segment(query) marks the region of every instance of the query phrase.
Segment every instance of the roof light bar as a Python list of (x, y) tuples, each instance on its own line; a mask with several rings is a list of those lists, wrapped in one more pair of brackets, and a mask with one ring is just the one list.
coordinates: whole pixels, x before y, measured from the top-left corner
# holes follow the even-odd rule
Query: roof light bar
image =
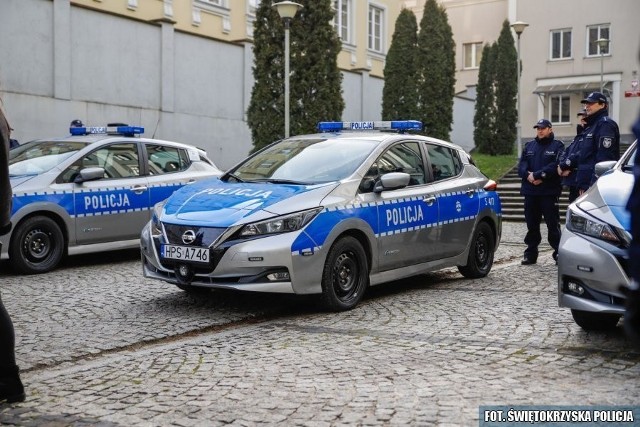
[(95, 127), (89, 127), (83, 126), (81, 127), (70, 127), (70, 133), (75, 136), (80, 135), (98, 134), (119, 135), (131, 136), (138, 135), (144, 133), (144, 127), (134, 126), (117, 126)]
[(405, 120), (403, 121), (369, 121), (347, 122), (319, 122), (317, 127), (320, 132), (337, 132), (343, 130), (394, 130), (402, 132), (409, 130), (422, 130), (423, 126), (421, 121), (411, 120)]

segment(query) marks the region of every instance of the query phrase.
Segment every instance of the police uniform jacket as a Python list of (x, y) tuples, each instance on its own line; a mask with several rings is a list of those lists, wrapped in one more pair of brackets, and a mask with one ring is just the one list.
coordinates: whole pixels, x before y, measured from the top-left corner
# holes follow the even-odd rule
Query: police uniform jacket
[(580, 152), (580, 144), (582, 140), (582, 134), (585, 129), (582, 125), (577, 125), (577, 133), (570, 145), (565, 149), (559, 160), (559, 166), (562, 171), (572, 171), (569, 175), (562, 177), (561, 180), (563, 185), (572, 186), (576, 186), (576, 174)]
[[(557, 172), (557, 166), (560, 158), (564, 151), (564, 144), (560, 141), (556, 140), (552, 132), (549, 137), (540, 139), (537, 137), (533, 140), (526, 143), (521, 156), (518, 167), (518, 173), (522, 180), (520, 194), (527, 196), (559, 196), (562, 190), (561, 183), (561, 178)], [(537, 186), (527, 181), (528, 172), (533, 172), (534, 179), (541, 179), (542, 183)]]
[(9, 177), (8, 163), (9, 151), (9, 140), (10, 130), (8, 122), (1, 108), (0, 109), (0, 235), (5, 234), (9, 231), (8, 228), (10, 220), (12, 205), (12, 192)]
[(580, 154), (578, 160), (578, 167), (576, 173), (576, 186), (582, 190), (586, 190), (592, 185), (595, 180), (594, 172), (595, 164), (602, 161), (611, 160), (618, 160), (620, 156), (620, 150), (619, 145), (620, 135), (617, 123), (609, 117), (607, 109), (603, 109), (592, 115), (586, 117), (587, 126), (582, 135), (582, 139), (580, 143)]

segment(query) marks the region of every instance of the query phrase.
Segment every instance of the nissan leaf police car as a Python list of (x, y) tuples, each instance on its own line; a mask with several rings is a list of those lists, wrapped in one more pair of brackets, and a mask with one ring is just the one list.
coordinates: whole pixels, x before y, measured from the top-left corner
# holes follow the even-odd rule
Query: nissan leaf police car
[(465, 277), (480, 278), (489, 274), (501, 234), (501, 205), (495, 182), (483, 175), (462, 148), (445, 141), (406, 133), (423, 127), (418, 121), (394, 121), (390, 122), (320, 122), (318, 134), (295, 136), (275, 142), (252, 155), (218, 178), (206, 180), (176, 191), (171, 197), (155, 206), (151, 221), (141, 232), (143, 276), (171, 283), (188, 292), (206, 288), (228, 288), (240, 290), (318, 295), (326, 308), (333, 311), (347, 310), (357, 306), (368, 286), (447, 267), (457, 267)]
[(11, 221), (13, 225), (12, 232), (0, 238), (2, 259), (11, 259), (11, 266), (18, 272), (29, 274), (46, 272), (55, 268), (65, 254), (86, 253), (114, 249), (139, 247), (140, 232), (150, 218), (152, 207), (158, 202), (165, 199), (180, 187), (203, 179), (221, 175), (221, 171), (207, 158), (205, 152), (187, 144), (139, 137), (144, 128), (124, 125), (101, 127), (87, 127), (74, 120), (70, 129), (71, 136), (57, 139), (36, 140), (25, 143), (11, 150), (9, 158), (9, 173), (13, 193)]

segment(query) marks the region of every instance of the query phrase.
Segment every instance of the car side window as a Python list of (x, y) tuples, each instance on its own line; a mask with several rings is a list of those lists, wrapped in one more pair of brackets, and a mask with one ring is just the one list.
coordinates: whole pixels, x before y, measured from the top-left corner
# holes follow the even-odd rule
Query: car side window
[(410, 174), (409, 186), (424, 184), (426, 181), (423, 164), (423, 158), (418, 142), (404, 142), (395, 145), (386, 150), (372, 165), (365, 175), (360, 187), (360, 192), (369, 192), (373, 190), (373, 186), (381, 175), (392, 172), (402, 172)]
[(431, 168), (433, 181), (436, 181), (453, 177), (458, 175), (462, 170), (462, 165), (458, 156), (450, 148), (433, 144), (427, 144), (427, 150), (429, 157)]
[(148, 167), (150, 175), (156, 175), (183, 171), (188, 169), (190, 164), (187, 153), (183, 149), (155, 144), (146, 145)]
[(58, 181), (61, 182), (73, 182), (78, 173), (83, 169), (91, 167), (100, 167), (104, 169), (104, 179), (116, 179), (140, 176), (137, 146), (137, 143), (119, 143), (105, 146), (91, 152), (75, 162), (65, 170)]

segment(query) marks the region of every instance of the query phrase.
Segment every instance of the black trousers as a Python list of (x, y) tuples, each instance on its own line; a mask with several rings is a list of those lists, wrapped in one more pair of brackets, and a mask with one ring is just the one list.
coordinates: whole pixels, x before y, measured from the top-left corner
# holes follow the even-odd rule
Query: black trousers
[(12, 369), (16, 367), (15, 354), (15, 334), (13, 324), (9, 315), (5, 308), (0, 295), (0, 373), (6, 369)]
[(569, 194), (568, 199), (570, 204), (571, 203), (576, 200), (579, 195), (579, 188), (576, 186), (569, 186)]
[(542, 240), (540, 230), (540, 226), (543, 216), (547, 226), (548, 234), (548, 242), (554, 251), (552, 256), (556, 257), (560, 239), (560, 216), (559, 211), (558, 196), (530, 196), (526, 195), (524, 203), (525, 213), (525, 218), (528, 230), (526, 235), (524, 241), (527, 246), (524, 253), (526, 257), (531, 259), (536, 260), (538, 255), (538, 247)]

